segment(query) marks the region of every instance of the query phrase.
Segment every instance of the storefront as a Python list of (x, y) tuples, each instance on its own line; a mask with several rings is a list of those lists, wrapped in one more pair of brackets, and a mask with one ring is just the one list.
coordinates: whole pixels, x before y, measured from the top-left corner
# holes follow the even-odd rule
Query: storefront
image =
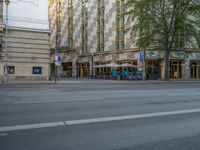
[(146, 76), (148, 80), (157, 80), (161, 78), (162, 78), (162, 74), (161, 74), (163, 70), (162, 63), (163, 65), (163, 55), (162, 51), (158, 50), (148, 50), (147, 52), (146, 50), (145, 56), (146, 54), (145, 58), (146, 56), (145, 65), (145, 70)]
[(121, 61), (117, 61), (117, 64), (122, 65), (122, 64), (126, 64), (135, 65), (135, 67), (131, 66), (133, 67), (127, 67), (129, 66), (125, 67), (127, 66), (123, 67), (119, 67), (118, 70), (119, 71), (125, 70), (129, 72), (127, 73), (136, 73), (137, 69), (137, 60), (125, 60)]
[[(111, 74), (111, 68), (105, 67), (96, 67), (98, 68), (94, 68), (94, 74), (96, 78), (103, 78), (103, 76), (110, 74)], [(97, 62), (96, 61), (95, 66), (98, 65), (96, 66), (100, 65), (104, 66), (105, 65), (109, 63), (110, 62)]]
[(88, 77), (89, 77), (90, 72), (90, 68), (89, 63), (79, 63), (79, 77), (83, 78)]
[(193, 59), (190, 63), (191, 69), (191, 79), (199, 79), (200, 77), (200, 69), (199, 64), (200, 66), (200, 61), (194, 60)]
[(182, 69), (184, 61), (179, 59), (171, 59), (170, 62), (170, 78), (175, 79), (182, 79), (183, 78), (182, 73), (183, 75), (183, 67)]
[(65, 62), (67, 63), (62, 63), (62, 69), (63, 67), (62, 75), (63, 77), (67, 77), (71, 78), (72, 76), (72, 62)]
[(159, 80), (157, 79), (161, 78), (161, 60), (159, 59), (150, 59), (152, 60), (147, 60), (146, 63), (146, 75), (148, 80)]
[(175, 79), (183, 79), (186, 77), (182, 75), (185, 74), (184, 69), (185, 71), (185, 66), (186, 52), (184, 51), (172, 51), (170, 54), (170, 78)]

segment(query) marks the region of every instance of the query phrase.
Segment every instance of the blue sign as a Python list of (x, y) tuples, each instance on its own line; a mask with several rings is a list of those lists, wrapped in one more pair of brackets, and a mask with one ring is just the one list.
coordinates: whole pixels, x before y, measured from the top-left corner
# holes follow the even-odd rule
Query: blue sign
[(42, 67), (40, 67), (34, 66), (32, 72), (32, 74), (42, 74)]
[(61, 66), (61, 56), (57, 56), (56, 54), (55, 58), (55, 62), (56, 66)]
[(144, 62), (143, 61), (145, 60), (145, 56), (144, 51), (140, 51), (140, 61)]

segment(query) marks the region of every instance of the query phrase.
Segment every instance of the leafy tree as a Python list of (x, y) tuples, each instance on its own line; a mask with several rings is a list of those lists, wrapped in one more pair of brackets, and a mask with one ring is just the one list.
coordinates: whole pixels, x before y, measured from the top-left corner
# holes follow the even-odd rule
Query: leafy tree
[(200, 0), (125, 0), (125, 5), (126, 9), (125, 16), (128, 17), (128, 20), (134, 20), (134, 23), (127, 22), (127, 31), (133, 33), (138, 33), (137, 46), (140, 48), (152, 48), (165, 51), (165, 79), (169, 79), (169, 56), (171, 51), (189, 48), (200, 48)]

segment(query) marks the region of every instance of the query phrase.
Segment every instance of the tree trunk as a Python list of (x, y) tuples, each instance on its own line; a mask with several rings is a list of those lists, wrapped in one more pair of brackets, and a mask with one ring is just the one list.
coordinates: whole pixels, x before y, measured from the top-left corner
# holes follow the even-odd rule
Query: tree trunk
[(169, 57), (170, 51), (168, 50), (166, 50), (165, 57), (165, 78), (164, 76), (165, 80), (169, 80), (170, 76), (170, 62)]

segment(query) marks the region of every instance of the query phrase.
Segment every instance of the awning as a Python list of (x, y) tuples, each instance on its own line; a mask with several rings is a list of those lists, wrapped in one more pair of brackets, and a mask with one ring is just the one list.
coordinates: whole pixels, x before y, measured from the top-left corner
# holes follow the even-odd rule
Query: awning
[(117, 66), (119, 67), (127, 67), (138, 68), (138, 66), (132, 64), (124, 63), (126, 64), (121, 64)]

